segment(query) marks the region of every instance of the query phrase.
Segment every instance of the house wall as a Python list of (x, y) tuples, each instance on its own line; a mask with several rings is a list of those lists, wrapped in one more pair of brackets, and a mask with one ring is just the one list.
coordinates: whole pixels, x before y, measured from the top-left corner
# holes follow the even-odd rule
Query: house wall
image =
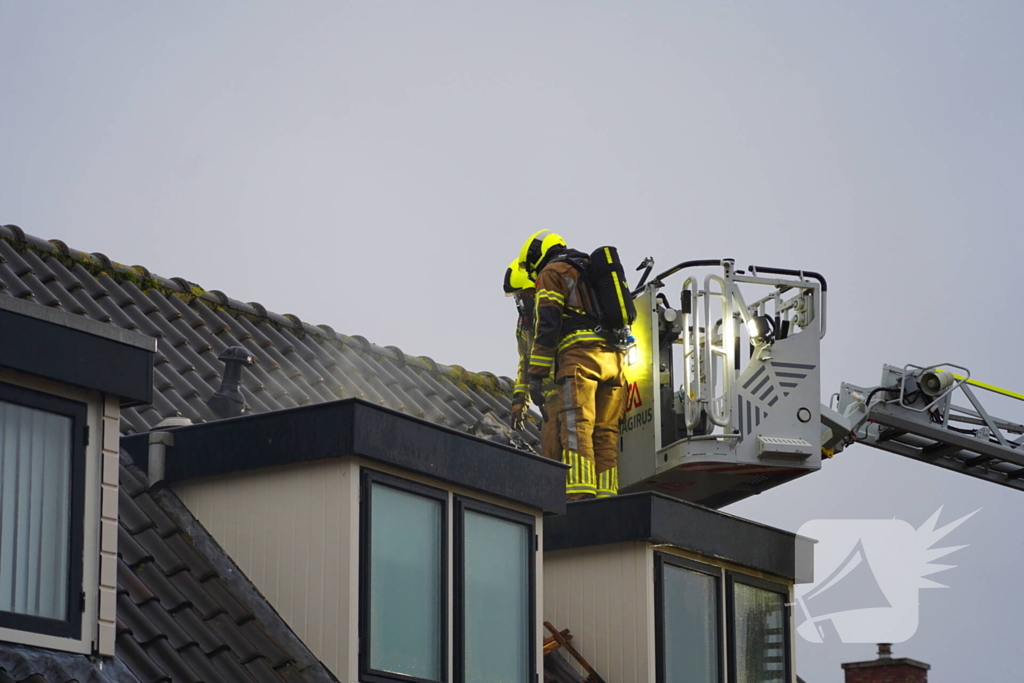
[(82, 622), (82, 638), (75, 640), (0, 628), (0, 640), (85, 654), (114, 655), (116, 593), (119, 420), (119, 401), (117, 397), (105, 397), (101, 394), (6, 369), (0, 369), (0, 381), (86, 403), (90, 439), (86, 451), (83, 552), (83, 589), (85, 593), (85, 606)]
[(645, 683), (654, 681), (655, 670), (653, 553), (645, 542), (632, 542), (545, 553), (544, 618), (559, 630), (568, 629), (573, 635), (572, 644), (607, 683)]
[[(573, 635), (572, 644), (607, 683), (655, 683), (656, 673), (654, 590), (655, 552), (670, 554), (759, 578), (789, 585), (788, 602), (793, 603), (792, 583), (778, 577), (672, 546), (633, 542), (606, 545), (545, 553), (544, 618), (559, 630), (568, 629)], [(794, 661), (792, 683), (795, 683), (795, 625), (791, 616), (790, 660)], [(720, 638), (727, 643), (727, 619), (722, 619)], [(723, 590), (720, 607), (722, 614), (726, 614), (726, 598)], [(721, 666), (726, 670), (727, 648), (723, 648)]]
[[(536, 511), (458, 487), (453, 487), (406, 471), (357, 458), (333, 458), (299, 464), (213, 477), (174, 484), (174, 491), (308, 647), (342, 681), (358, 681), (358, 592), (360, 467), (364, 466), (535, 516), (538, 536), (542, 534), (542, 519)], [(538, 596), (537, 641), (543, 637), (540, 602), (544, 578), (538, 552), (537, 576)], [(448, 571), (449, 614), (451, 610), (453, 572)], [(448, 563), (452, 566), (452, 543), (448, 543)], [(542, 659), (538, 642), (538, 671), (542, 671)], [(175, 456), (171, 448), (167, 458)]]

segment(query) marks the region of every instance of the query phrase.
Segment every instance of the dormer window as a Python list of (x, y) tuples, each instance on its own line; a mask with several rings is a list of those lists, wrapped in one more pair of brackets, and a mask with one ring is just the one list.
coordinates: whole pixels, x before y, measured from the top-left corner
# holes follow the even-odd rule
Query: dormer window
[[(389, 681), (478, 683), (491, 681), (529, 683), (535, 679), (535, 517), (367, 468), (362, 471), (361, 633), (361, 679), (373, 683)], [(454, 677), (446, 675), (449, 655), (448, 622), (454, 624), (452, 650)], [(453, 599), (449, 608), (448, 582), (452, 585)]]
[(788, 592), (786, 587), (780, 584), (733, 572), (728, 573), (731, 664), (735, 683), (756, 683), (762, 681), (784, 681), (790, 679), (790, 614), (787, 605)]
[(534, 521), (532, 517), (468, 498), (456, 497), (455, 535), (456, 539), (455, 606), (455, 683), (474, 683), (486, 681), (533, 681), (535, 625)]
[(373, 472), (364, 473), (364, 531), (363, 566), (362, 667), (366, 681), (389, 680), (443, 681), (446, 661), (446, 518), (447, 496), (445, 491)]
[[(790, 618), (786, 604), (789, 590), (785, 584), (765, 580), (710, 564), (694, 561), (665, 552), (656, 552), (655, 557), (655, 603), (658, 682), (725, 683), (727, 670), (729, 683), (757, 683), (789, 680), (790, 658), (789, 628)], [(724, 602), (729, 626), (724, 633), (729, 655), (723, 670), (723, 651), (722, 606)]]
[(655, 602), (657, 650), (660, 655), (658, 667), (661, 672), (658, 681), (685, 681), (697, 683), (722, 683), (721, 606), (721, 569), (659, 552), (655, 557), (656, 561)]
[(80, 638), (83, 604), (82, 581), (86, 404), (12, 385), (0, 383), (0, 627), (68, 638)]

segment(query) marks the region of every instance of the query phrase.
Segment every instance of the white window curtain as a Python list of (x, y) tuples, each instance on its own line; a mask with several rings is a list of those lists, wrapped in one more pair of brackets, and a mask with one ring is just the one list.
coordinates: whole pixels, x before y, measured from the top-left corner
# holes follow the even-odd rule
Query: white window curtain
[(67, 619), (72, 448), (71, 444), (73, 420), (69, 417), (0, 400), (0, 611), (57, 619)]

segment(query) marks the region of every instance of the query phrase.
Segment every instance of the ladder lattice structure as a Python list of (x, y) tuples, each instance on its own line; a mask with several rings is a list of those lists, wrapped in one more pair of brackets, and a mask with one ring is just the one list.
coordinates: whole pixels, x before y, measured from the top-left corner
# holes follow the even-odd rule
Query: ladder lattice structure
[(1024, 491), (1024, 424), (992, 416), (979, 398), (979, 390), (1023, 401), (1024, 395), (971, 379), (969, 371), (959, 366), (945, 364), (937, 366), (884, 366), (881, 385), (873, 387), (861, 387), (844, 383), (838, 396), (838, 412), (859, 423), (852, 435), (853, 441), (1012, 488)]

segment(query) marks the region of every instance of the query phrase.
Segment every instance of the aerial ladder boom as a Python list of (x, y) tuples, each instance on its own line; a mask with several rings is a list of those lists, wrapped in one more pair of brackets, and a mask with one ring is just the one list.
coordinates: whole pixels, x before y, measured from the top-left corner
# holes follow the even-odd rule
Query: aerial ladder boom
[[(935, 365), (884, 366), (880, 383), (872, 388), (843, 383), (839, 393), (833, 396), (834, 410), (823, 411), (823, 423), (831, 422), (835, 429), (828, 434), (836, 451), (852, 443), (860, 443), (988, 481), (1024, 491), (1024, 424), (993, 416), (981, 400), (996, 395), (1024, 402), (1024, 395), (974, 380), (966, 368), (948, 363)], [(840, 438), (845, 430), (848, 436)]]

